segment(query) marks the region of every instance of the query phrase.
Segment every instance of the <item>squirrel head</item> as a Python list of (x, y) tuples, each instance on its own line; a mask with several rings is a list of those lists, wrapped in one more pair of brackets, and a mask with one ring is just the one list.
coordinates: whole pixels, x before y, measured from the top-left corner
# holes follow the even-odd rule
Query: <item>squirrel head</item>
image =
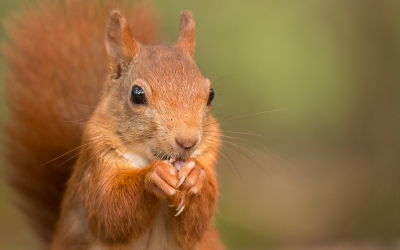
[(211, 103), (214, 96), (210, 81), (201, 74), (193, 58), (195, 45), (195, 24), (189, 12), (184, 10), (181, 17), (179, 40), (173, 45), (143, 45), (134, 39), (123, 14), (119, 11), (113, 11), (110, 17), (105, 42), (110, 64), (110, 78), (104, 96), (94, 116), (92, 124), (102, 128), (104, 133), (108, 136), (111, 146), (126, 158), (134, 158), (131, 154), (139, 155), (149, 161), (156, 159), (171, 161), (184, 161), (191, 156), (210, 146), (211, 134), (205, 132), (205, 127), (209, 130), (218, 129), (216, 124), (210, 127), (206, 125), (214, 122), (210, 113)]

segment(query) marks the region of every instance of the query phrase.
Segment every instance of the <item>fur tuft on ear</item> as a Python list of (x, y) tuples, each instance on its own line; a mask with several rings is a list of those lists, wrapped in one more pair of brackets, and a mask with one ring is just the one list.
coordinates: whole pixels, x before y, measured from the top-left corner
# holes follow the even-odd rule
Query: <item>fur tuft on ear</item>
[(185, 10), (186, 11), (183, 11), (181, 15), (180, 28), (180, 32), (179, 37), (177, 43), (177, 45), (187, 51), (192, 57), (194, 56), (195, 42), (195, 23), (189, 11)]
[(127, 22), (122, 12), (118, 10), (112, 11), (110, 16), (106, 33), (106, 37), (105, 41), (107, 53), (109, 57), (112, 73), (113, 71), (114, 78), (119, 78), (121, 69), (121, 64), (124, 63), (129, 62), (132, 58), (140, 45), (133, 37), (130, 30)]

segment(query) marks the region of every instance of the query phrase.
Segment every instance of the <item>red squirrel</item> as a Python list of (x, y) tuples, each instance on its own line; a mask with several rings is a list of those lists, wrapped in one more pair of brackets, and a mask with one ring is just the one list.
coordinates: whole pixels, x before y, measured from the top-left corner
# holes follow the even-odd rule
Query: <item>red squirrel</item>
[(9, 167), (11, 184), (21, 196), (21, 204), (35, 230), (41, 238), (45, 249), (149, 249), (153, 250), (192, 249), (223, 250), (218, 234), (212, 225), (218, 194), (215, 166), (220, 146), (220, 132), (218, 124), (211, 114), (211, 106), (214, 96), (210, 81), (201, 74), (193, 58), (195, 46), (195, 24), (189, 11), (182, 11), (179, 38), (175, 44), (145, 45), (155, 37), (157, 29), (154, 12), (148, 3), (131, 5), (118, 1), (118, 10), (109, 11), (113, 6), (113, 1), (88, 1), (68, 0), (64, 3), (59, 1), (39, 3), (38, 9), (27, 10), (7, 25), (10, 40), (4, 48), (7, 64), (5, 93), (7, 97), (9, 120), (6, 126), (6, 157)]

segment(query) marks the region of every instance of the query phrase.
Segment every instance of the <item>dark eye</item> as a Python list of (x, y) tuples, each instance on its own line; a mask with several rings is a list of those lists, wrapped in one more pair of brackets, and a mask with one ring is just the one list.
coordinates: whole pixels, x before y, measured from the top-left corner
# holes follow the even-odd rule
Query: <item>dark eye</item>
[(147, 104), (147, 100), (146, 99), (144, 90), (140, 87), (138, 86), (134, 86), (131, 93), (131, 99), (132, 103), (137, 104)]
[(210, 106), (212, 101), (213, 101), (214, 97), (214, 91), (211, 87), (209, 94), (208, 101), (207, 102), (207, 106)]

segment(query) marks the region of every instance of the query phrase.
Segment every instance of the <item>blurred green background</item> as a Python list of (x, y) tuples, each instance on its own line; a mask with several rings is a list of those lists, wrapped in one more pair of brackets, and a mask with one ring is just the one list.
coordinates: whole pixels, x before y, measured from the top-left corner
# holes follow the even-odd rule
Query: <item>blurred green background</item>
[[(197, 35), (196, 59), (202, 72), (213, 81), (216, 94), (213, 111), (218, 119), (249, 115), (222, 122), (225, 144), (218, 168), (220, 191), (219, 207), (215, 223), (228, 249), (400, 249), (400, 1), (380, 0), (371, 1), (361, 0), (278, 0), (162, 1), (155, 1), (161, 18), (164, 40), (172, 42), (177, 38), (180, 12), (184, 9), (191, 10), (196, 21)], [(36, 243), (22, 217), (12, 204), (13, 197), (3, 180), (0, 184), (0, 249), (31, 249)], [(0, 0), (0, 18), (4, 19), (21, 6), (22, 0)], [(260, 114), (255, 113), (271, 110), (279, 111)], [(4, 33), (1, 27), (0, 36), (4, 40)]]

